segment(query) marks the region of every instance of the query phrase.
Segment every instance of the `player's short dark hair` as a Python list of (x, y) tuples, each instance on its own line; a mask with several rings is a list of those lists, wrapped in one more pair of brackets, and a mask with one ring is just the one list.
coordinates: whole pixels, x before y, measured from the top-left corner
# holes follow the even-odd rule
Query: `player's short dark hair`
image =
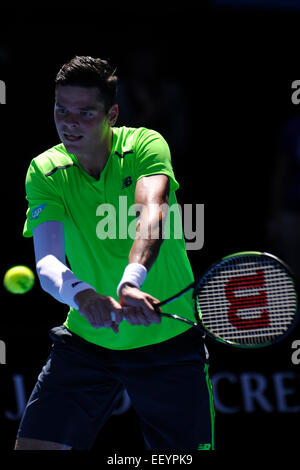
[(100, 94), (100, 98), (104, 103), (106, 113), (110, 109), (112, 105), (116, 103), (117, 99), (117, 89), (118, 79), (115, 73), (115, 71), (107, 61), (99, 58), (95, 58), (88, 56), (76, 56), (72, 59), (63, 65), (56, 76), (55, 83), (57, 85), (70, 85), (86, 87), (98, 87)]

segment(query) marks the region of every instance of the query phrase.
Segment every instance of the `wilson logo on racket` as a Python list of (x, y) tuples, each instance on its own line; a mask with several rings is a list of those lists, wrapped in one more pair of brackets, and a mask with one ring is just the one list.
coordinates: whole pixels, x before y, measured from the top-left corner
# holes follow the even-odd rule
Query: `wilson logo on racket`
[[(249, 251), (236, 253), (225, 257), (213, 265), (199, 278), (176, 294), (156, 305), (155, 309), (163, 316), (189, 324), (208, 334), (212, 338), (231, 346), (252, 348), (257, 347), (268, 346), (282, 339), (293, 330), (298, 321), (298, 305), (295, 284), (288, 266), (272, 254)], [(161, 312), (160, 308), (181, 297), (193, 288), (193, 296), (195, 311), (195, 320), (173, 313)]]
[(255, 329), (269, 326), (270, 324), (269, 314), (267, 310), (262, 310), (261, 316), (251, 319), (243, 319), (238, 316), (238, 312), (242, 310), (254, 308), (262, 309), (267, 306), (267, 298), (265, 290), (261, 290), (258, 294), (245, 296), (243, 295), (236, 295), (236, 292), (240, 293), (241, 290), (257, 289), (261, 289), (265, 287), (265, 279), (264, 272), (261, 268), (255, 274), (251, 275), (236, 277), (229, 280), (226, 285), (225, 290), (226, 297), (230, 304), (228, 311), (228, 321), (234, 326), (239, 329)]

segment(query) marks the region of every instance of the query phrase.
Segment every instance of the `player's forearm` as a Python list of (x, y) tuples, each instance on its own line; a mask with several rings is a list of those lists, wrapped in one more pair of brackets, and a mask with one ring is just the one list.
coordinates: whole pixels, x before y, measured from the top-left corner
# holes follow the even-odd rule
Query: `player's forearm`
[(74, 298), (78, 292), (92, 287), (77, 278), (71, 270), (67, 266), (52, 255), (46, 255), (37, 262), (36, 267), (41, 286), (44, 291), (48, 293), (60, 302), (76, 308), (78, 308)]
[(36, 266), (37, 272), (40, 283), (43, 290), (51, 295), (56, 299), (61, 302), (63, 302), (59, 294), (59, 288), (62, 281), (63, 272), (67, 272), (68, 267), (62, 264), (58, 259), (51, 255), (48, 255), (37, 262)]
[(146, 207), (143, 211), (140, 220), (137, 225), (136, 237), (129, 254), (129, 263), (138, 263), (143, 265), (149, 272), (149, 270), (155, 261), (159, 253), (160, 248), (163, 242), (163, 228), (167, 213), (167, 210), (162, 211), (160, 207), (154, 208)]
[(155, 210), (147, 208), (144, 208), (137, 226), (137, 230), (136, 237), (129, 254), (128, 264), (124, 271), (123, 276), (117, 288), (117, 293), (120, 297), (122, 286), (128, 284), (140, 288), (145, 280), (148, 272), (158, 256), (161, 245), (163, 241), (163, 230), (164, 222), (166, 217), (167, 209), (161, 210)]
[(145, 280), (149, 270), (155, 261), (159, 253), (160, 248), (164, 239), (163, 234), (165, 222), (168, 213), (169, 185), (169, 180), (167, 176), (158, 174), (148, 177), (143, 177), (137, 183), (135, 193), (135, 202), (140, 211), (140, 215), (137, 223), (135, 239), (129, 254), (128, 264), (125, 269), (122, 277), (117, 288), (117, 292), (118, 296), (122, 295), (122, 288), (127, 284), (136, 287), (140, 289)]
[(139, 240), (135, 240), (131, 249), (129, 256), (129, 263), (138, 263), (144, 266), (149, 271), (151, 267), (157, 258), (163, 240), (146, 240), (143, 239)]

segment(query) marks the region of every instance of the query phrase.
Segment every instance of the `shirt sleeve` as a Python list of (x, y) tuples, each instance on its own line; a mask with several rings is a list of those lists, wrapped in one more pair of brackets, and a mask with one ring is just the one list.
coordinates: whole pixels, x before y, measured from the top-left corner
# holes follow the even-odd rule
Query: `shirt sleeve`
[(136, 174), (136, 181), (143, 177), (158, 174), (164, 174), (168, 176), (170, 181), (170, 190), (175, 191), (180, 187), (175, 177), (171, 161), (170, 149), (166, 141), (158, 132), (144, 128), (136, 142), (136, 166), (135, 170)]
[(65, 218), (65, 211), (63, 203), (52, 178), (46, 176), (39, 167), (35, 160), (32, 160), (27, 172), (25, 183), (26, 197), (28, 204), (28, 209), (26, 213), (26, 220), (24, 225), (23, 234), (24, 237), (31, 237), (33, 234), (33, 229), (37, 226), (46, 221), (59, 221), (64, 222)]

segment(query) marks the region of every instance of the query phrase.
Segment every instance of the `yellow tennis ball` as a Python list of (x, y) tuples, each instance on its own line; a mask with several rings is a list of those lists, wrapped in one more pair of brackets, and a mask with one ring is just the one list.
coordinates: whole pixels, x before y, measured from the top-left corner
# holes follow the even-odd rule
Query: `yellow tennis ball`
[(9, 269), (6, 273), (4, 277), (4, 281), (3, 282), (6, 289), (10, 292), (14, 294), (23, 294), (29, 291), (33, 287), (35, 280), (35, 276), (32, 270), (26, 266), (18, 265), (20, 266), (15, 266)]

